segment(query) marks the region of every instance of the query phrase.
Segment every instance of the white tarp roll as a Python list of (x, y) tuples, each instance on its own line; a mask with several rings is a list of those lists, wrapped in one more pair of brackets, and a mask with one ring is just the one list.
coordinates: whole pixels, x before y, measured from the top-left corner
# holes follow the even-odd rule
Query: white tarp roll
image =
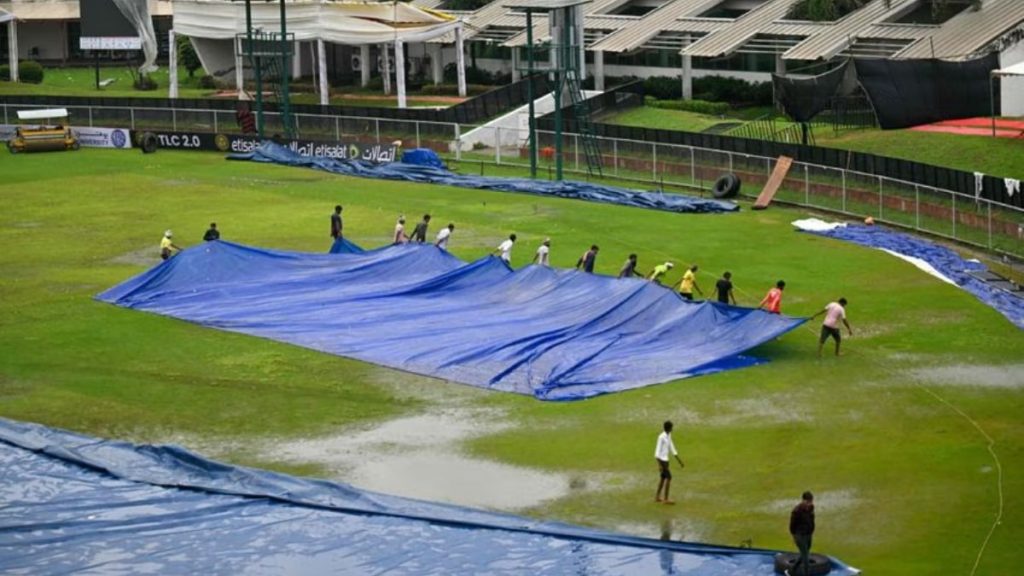
[(144, 60), (139, 69), (140, 74), (148, 74), (157, 70), (155, 63), (158, 55), (158, 48), (156, 36), (149, 10), (148, 0), (113, 0), (114, 4), (130, 23), (134, 26), (142, 41)]

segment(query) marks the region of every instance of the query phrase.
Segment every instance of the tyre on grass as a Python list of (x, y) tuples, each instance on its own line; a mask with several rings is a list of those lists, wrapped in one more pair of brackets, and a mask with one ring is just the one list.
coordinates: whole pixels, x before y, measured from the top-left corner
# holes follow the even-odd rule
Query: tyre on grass
[[(798, 572), (793, 570), (800, 557), (798, 553), (791, 553), (785, 552), (776, 554), (774, 562), (775, 572), (779, 574), (783, 574), (788, 570), (791, 575), (796, 576)], [(830, 573), (832, 567), (830, 559), (824, 555), (816, 554), (810, 554), (810, 563), (808, 574), (812, 576), (818, 576)]]
[(736, 196), (740, 192), (741, 183), (740, 178), (731, 172), (720, 177), (715, 183), (712, 189), (712, 193), (715, 198), (731, 198)]
[(158, 145), (158, 140), (155, 134), (151, 132), (143, 132), (139, 139), (139, 144), (143, 153), (148, 154), (156, 152)]

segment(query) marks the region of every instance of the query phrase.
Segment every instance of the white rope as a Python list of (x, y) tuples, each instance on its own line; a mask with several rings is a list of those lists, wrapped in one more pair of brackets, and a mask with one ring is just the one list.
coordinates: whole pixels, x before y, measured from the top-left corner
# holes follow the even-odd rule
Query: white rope
[(914, 381), (914, 385), (927, 393), (954, 411), (970, 423), (987, 441), (987, 450), (995, 463), (997, 474), (998, 505), (996, 517), (979, 549), (975, 562), (970, 573), (972, 576), (976, 574), (986, 548), (996, 529), (1001, 523), (1004, 507), (1003, 482), (1003, 476), (1001, 463), (994, 449), (996, 442), (978, 423), (963, 411), (930, 389)]

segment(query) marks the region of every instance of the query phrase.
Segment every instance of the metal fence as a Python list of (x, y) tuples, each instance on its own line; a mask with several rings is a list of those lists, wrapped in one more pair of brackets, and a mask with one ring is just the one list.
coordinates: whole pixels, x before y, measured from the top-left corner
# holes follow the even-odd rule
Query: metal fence
[[(1024, 259), (1024, 209), (928, 185), (882, 176), (806, 162), (795, 162), (776, 195), (776, 201), (861, 218), (871, 216), (876, 220)], [(488, 127), (472, 129), (453, 123), (375, 118), (298, 114), (296, 119), (304, 139), (385, 144), (400, 140), (403, 146), (429, 148), (451, 161), (528, 167), (527, 132), (517, 127)], [(766, 183), (774, 167), (776, 158), (683, 145), (616, 138), (598, 137), (606, 177), (658, 187), (667, 185), (691, 190), (693, 194), (706, 195), (716, 179), (728, 171), (740, 176), (746, 195), (754, 195)], [(72, 124), (138, 130), (169, 130), (179, 132), (238, 132), (234, 111), (218, 110), (68, 106)], [(564, 169), (587, 177), (586, 162), (581, 139), (575, 134), (564, 134)], [(542, 129), (538, 131), (539, 165), (546, 174), (554, 164), (554, 133)], [(0, 119), (6, 124), (16, 121), (15, 106), (0, 104)], [(271, 135), (280, 123), (275, 113), (266, 114)]]

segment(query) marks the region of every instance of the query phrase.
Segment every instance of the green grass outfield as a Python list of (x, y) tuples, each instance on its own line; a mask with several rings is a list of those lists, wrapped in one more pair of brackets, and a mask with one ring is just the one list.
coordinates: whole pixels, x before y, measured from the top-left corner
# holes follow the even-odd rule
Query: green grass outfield
[[(863, 129), (843, 131), (837, 135), (829, 128), (816, 128), (815, 139), (818, 146), (851, 150), (910, 160), (972, 172), (979, 171), (997, 176), (1024, 179), (1024, 140), (1006, 138), (897, 130)], [(713, 116), (684, 111), (641, 106), (602, 118), (603, 122), (632, 126), (699, 132), (723, 122), (737, 122), (734, 118)]]
[[(1004, 514), (981, 559), (977, 574), (1018, 573), (1024, 537), (1024, 333), (969, 295), (881, 252), (791, 231), (789, 223), (803, 212), (779, 208), (722, 215), (681, 215), (531, 196), (347, 178), (302, 169), (228, 162), (217, 154), (161, 152), (153, 154), (85, 149), (74, 153), (0, 155), (0, 415), (108, 437), (200, 447), (210, 456), (310, 475), (328, 474), (320, 464), (267, 457), (260, 447), (277, 440), (332, 434), (460, 403), (513, 424), (458, 447), (470, 455), (545, 471), (571, 474), (591, 487), (525, 511), (533, 516), (651, 535), (667, 520), (708, 542), (789, 548), (787, 511), (805, 488), (819, 494), (815, 546), (873, 574), (970, 574), (999, 508), (998, 472), (983, 435), (966, 416), (992, 438), (1001, 465)], [(702, 265), (701, 286), (709, 292), (716, 274), (731, 269), (743, 304), (753, 304), (776, 279), (787, 279), (784, 312), (805, 315), (843, 294), (850, 300), (849, 317), (855, 331), (842, 358), (815, 358), (816, 330), (803, 327), (755, 351), (770, 364), (569, 403), (544, 403), (523, 396), (493, 393), (95, 302), (93, 295), (155, 264), (157, 242), (166, 227), (183, 246), (197, 243), (209, 221), (217, 220), (226, 239), (250, 245), (321, 252), (328, 248), (328, 214), (338, 202), (345, 204), (347, 234), (360, 245), (378, 246), (390, 235), (396, 214), (433, 213), (435, 223), (454, 221), (453, 253), (467, 260), (480, 257), (514, 229), (520, 236), (513, 264), (524, 265), (543, 236), (551, 236), (553, 264), (569, 267), (592, 241), (601, 245), (597, 271), (613, 274), (629, 252), (638, 252), (645, 271), (664, 257)], [(656, 476), (651, 456), (661, 420), (676, 420), (676, 442), (688, 466), (676, 474), (674, 508), (653, 504)]]

